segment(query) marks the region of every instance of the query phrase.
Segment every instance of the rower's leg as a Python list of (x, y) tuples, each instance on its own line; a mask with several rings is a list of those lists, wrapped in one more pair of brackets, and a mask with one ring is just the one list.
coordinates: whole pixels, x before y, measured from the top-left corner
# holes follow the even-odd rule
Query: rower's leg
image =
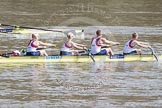
[(75, 51), (75, 49), (72, 53), (72, 55), (79, 55), (78, 51)]
[(137, 54), (141, 54), (141, 49), (136, 49), (137, 53)]
[(113, 52), (111, 48), (106, 48), (107, 54), (108, 55), (113, 55)]
[(41, 56), (48, 56), (48, 55), (45, 50), (40, 50)]

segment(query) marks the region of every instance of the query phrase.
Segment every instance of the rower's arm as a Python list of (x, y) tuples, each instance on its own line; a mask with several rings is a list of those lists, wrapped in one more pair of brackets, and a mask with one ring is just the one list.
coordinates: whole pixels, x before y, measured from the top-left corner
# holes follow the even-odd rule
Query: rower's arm
[(46, 43), (39, 41), (39, 45), (42, 46), (52, 46), (56, 47), (56, 45), (54, 44)]
[(72, 44), (74, 48), (82, 50), (86, 49), (86, 47), (85, 46), (81, 46), (77, 45), (78, 44), (73, 42)]
[(149, 45), (149, 43), (145, 42), (138, 41), (140, 44)]
[(109, 44), (115, 44), (119, 45), (121, 43), (117, 42), (110, 41), (104, 38), (102, 38), (102, 41), (104, 41), (104, 43)]
[(135, 44), (141, 47), (145, 48), (149, 48), (151, 46), (149, 45), (140, 43), (142, 42), (136, 41), (135, 41)]
[(85, 47), (86, 45), (75, 43), (76, 45), (81, 47)]

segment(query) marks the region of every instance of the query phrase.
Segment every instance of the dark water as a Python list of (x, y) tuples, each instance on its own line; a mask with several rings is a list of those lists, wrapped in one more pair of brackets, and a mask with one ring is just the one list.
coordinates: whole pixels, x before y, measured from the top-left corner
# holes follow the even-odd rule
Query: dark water
[[(161, 69), (162, 62), (134, 62), (96, 63), (56, 63), (22, 64), (0, 64), (0, 108), (65, 108), (119, 108), (162, 108), (162, 67)], [(150, 44), (154, 49), (156, 53), (161, 54), (162, 52), (162, 26), (161, 28), (162, 21), (161, 17), (162, 13), (161, 0), (138, 0), (134, 1), (126, 0), (74, 0), (38, 0), (40, 1), (32, 0), (0, 0), (0, 23), (13, 24), (27, 26), (32, 26), (56, 28), (64, 28), (66, 29), (70, 27), (76, 29), (85, 29), (85, 40), (78, 39), (74, 39), (75, 42), (84, 43), (90, 46), (90, 38), (95, 35), (95, 31), (99, 29), (103, 30), (104, 36), (108, 39), (114, 41), (119, 41), (121, 45), (111, 47), (115, 53), (121, 53), (123, 48), (124, 43), (128, 40), (133, 32), (138, 32), (140, 35), (139, 40), (150, 43)], [(21, 37), (27, 34), (22, 34), (17, 38), (0, 38), (0, 52), (5, 52), (25, 48), (29, 40)], [(65, 38), (42, 38), (41, 40), (45, 42), (56, 43), (58, 46), (54, 49), (47, 49), (48, 54), (58, 54), (61, 46)], [(10, 34), (1, 34), (0, 36), (13, 36)], [(144, 49), (143, 53), (150, 53), (148, 49)], [(72, 26), (78, 26), (76, 27), (71, 27)]]

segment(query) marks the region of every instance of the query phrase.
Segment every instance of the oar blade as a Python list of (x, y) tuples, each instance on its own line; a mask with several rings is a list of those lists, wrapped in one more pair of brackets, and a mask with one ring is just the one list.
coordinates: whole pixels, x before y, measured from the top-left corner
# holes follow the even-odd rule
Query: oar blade
[(159, 61), (157, 55), (155, 53), (153, 48), (151, 47), (149, 47), (149, 48), (152, 53), (152, 54), (155, 58), (157, 62)]
[(92, 54), (91, 53), (90, 49), (86, 49), (86, 51), (89, 55), (91, 58), (94, 63), (95, 61), (95, 60)]

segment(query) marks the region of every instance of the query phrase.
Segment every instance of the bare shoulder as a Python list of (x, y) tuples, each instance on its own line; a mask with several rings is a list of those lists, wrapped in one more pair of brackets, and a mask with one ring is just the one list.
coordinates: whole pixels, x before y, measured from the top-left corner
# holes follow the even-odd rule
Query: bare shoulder
[(108, 39), (101, 37), (101, 38), (102, 41), (106, 41)]
[(36, 41), (36, 43), (44, 43), (41, 41)]
[(70, 44), (74, 45), (76, 43), (72, 41), (69, 41), (68, 44)]
[(139, 45), (139, 42), (136, 40), (135, 40), (131, 43)]
[(137, 40), (133, 40), (133, 43), (138, 43), (138, 41)]

